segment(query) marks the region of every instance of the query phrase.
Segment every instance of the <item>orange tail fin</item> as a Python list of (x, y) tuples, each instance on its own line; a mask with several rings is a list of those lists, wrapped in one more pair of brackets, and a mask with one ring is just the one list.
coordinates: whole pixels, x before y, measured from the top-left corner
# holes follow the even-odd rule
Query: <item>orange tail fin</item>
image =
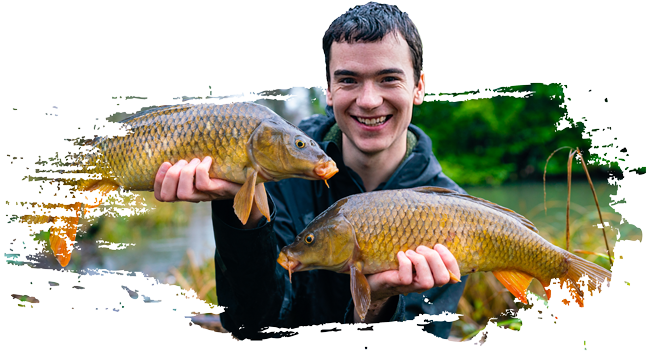
[[(569, 253), (569, 269), (565, 276), (561, 279), (561, 287), (565, 281), (572, 296), (579, 305), (581, 307), (583, 307), (583, 299), (584, 293), (582, 289), (584, 282), (578, 281), (585, 275), (589, 277), (587, 290), (592, 294), (597, 288), (600, 293), (603, 281), (607, 281), (608, 286), (611, 279), (611, 272), (596, 264)], [(563, 302), (567, 304), (567, 299)]]
[[(44, 208), (63, 208), (69, 212), (66, 216), (59, 216), (55, 217), (49, 216), (23, 216), (21, 221), (31, 223), (56, 223), (50, 227), (50, 234), (49, 238), (50, 246), (56, 258), (61, 266), (65, 267), (70, 261), (73, 248), (73, 244), (76, 238), (78, 222), (81, 216), (81, 210), (83, 203), (79, 202), (67, 205), (63, 204), (40, 204)], [(118, 188), (118, 184), (114, 182), (106, 180), (101, 180), (92, 183), (83, 189), (85, 191), (99, 191), (104, 196), (109, 192)], [(84, 214), (91, 208), (97, 207), (101, 204), (101, 200), (95, 202), (94, 206), (85, 205)], [(61, 221), (63, 224), (56, 224)]]
[(32, 224), (40, 224), (47, 223), (51, 224), (49, 238), (50, 246), (57, 260), (63, 267), (67, 265), (71, 258), (71, 253), (75, 239), (82, 203), (78, 203), (70, 204), (46, 203), (44, 204), (33, 204), (33, 207), (37, 206), (46, 209), (52, 209), (63, 208), (69, 213), (65, 216), (33, 215), (26, 215), (21, 217), (21, 222)]
[(77, 227), (80, 216), (81, 208), (81, 202), (69, 205), (61, 205), (61, 207), (65, 208), (69, 211), (74, 211), (74, 216), (68, 216), (56, 217), (54, 221), (61, 221), (65, 224), (62, 226), (51, 226), (50, 233), (49, 239), (51, 248), (60, 265), (64, 267), (68, 264), (71, 258), (71, 253), (73, 249), (73, 243), (76, 239)]

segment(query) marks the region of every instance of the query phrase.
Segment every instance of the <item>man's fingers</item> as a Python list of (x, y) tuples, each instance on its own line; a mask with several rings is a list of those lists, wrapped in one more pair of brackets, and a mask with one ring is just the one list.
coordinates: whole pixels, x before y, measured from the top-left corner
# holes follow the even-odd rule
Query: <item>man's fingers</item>
[(213, 188), (212, 181), (209, 176), (209, 171), (212, 164), (212, 159), (207, 155), (200, 163), (196, 168), (195, 174), (196, 178), (195, 186), (197, 190), (202, 191), (208, 191)]
[(406, 255), (411, 261), (415, 269), (416, 274), (414, 279), (417, 283), (416, 289), (420, 289), (421, 288), (425, 290), (429, 289), (434, 287), (434, 280), (428, 263), (424, 255), (419, 254), (412, 250), (407, 250)]
[(411, 262), (407, 257), (404, 252), (401, 251), (397, 253), (397, 257), (399, 264), (398, 272), (399, 271), (398, 277), (399, 276), (400, 283), (404, 285), (408, 285), (412, 283), (413, 275), (413, 266)]
[(194, 158), (187, 164), (181, 170), (177, 188), (177, 198), (181, 200), (192, 201), (196, 200), (195, 196), (194, 183), (194, 176), (196, 169), (197, 165), (201, 162), (198, 158)]
[(440, 244), (436, 244), (434, 248), (439, 254), (445, 265), (446, 269), (450, 271), (455, 277), (451, 277), (451, 281), (452, 280), (456, 279), (458, 282), (461, 277), (459, 266), (454, 256), (449, 249), (444, 246)]
[(437, 286), (441, 286), (449, 282), (450, 278), (447, 268), (439, 252), (424, 246), (419, 246), (415, 251), (423, 256), (424, 256), (429, 266), (434, 283)]
[(169, 202), (173, 202), (177, 199), (176, 195), (181, 169), (188, 163), (184, 160), (180, 160), (167, 171), (164, 178), (160, 192), (162, 201)]
[(153, 189), (154, 189), (154, 194), (155, 198), (159, 201), (163, 201), (161, 195), (162, 184), (164, 179), (167, 172), (172, 166), (169, 162), (164, 162), (159, 168), (155, 178), (155, 181)]

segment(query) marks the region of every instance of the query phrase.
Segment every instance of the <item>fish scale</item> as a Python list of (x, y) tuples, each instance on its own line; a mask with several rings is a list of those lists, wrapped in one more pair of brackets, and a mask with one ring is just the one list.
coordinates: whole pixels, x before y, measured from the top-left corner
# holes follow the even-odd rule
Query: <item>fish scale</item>
[(282, 249), (277, 262), (291, 273), (313, 269), (326, 269), (350, 274), (353, 300), (359, 315), (362, 319), (369, 305), (369, 286), (364, 275), (398, 269), (397, 252), (415, 249), (419, 246), (433, 248), (438, 244), (444, 245), (455, 256), (461, 275), (490, 270), (509, 291), (526, 303), (526, 290), (531, 280), (536, 277), (546, 288), (554, 277), (567, 283), (572, 296), (583, 307), (583, 292), (577, 282), (584, 274), (589, 277), (588, 291), (599, 289), (602, 282), (611, 280), (611, 273), (603, 268), (553, 245), (539, 235), (533, 224), (515, 212), (485, 200), (438, 187), (421, 187), (412, 189), (370, 192), (349, 196), (337, 202), (313, 220), (296, 238), (292, 244)]

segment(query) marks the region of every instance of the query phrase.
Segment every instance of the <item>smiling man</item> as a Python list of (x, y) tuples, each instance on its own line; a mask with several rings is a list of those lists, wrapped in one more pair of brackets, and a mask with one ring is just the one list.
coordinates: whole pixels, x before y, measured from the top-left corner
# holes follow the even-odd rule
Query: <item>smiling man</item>
[[(209, 178), (210, 158), (162, 165), (155, 180), (155, 197), (162, 201), (212, 201), (217, 289), (219, 304), (228, 307), (221, 316), (223, 326), (240, 338), (264, 338), (266, 334), (260, 332), (266, 326), (291, 327), (337, 322), (360, 322), (351, 300), (349, 275), (322, 270), (298, 272), (289, 283), (288, 272), (276, 263), (278, 250), (292, 242), (311, 220), (338, 200), (356, 193), (423, 186), (437, 186), (465, 192), (444, 175), (431, 149), (431, 141), (422, 130), (410, 124), (414, 105), (423, 103), (425, 82), (422, 72), (422, 47), (418, 31), (408, 16), (396, 7), (372, 2), (353, 8), (333, 21), (323, 38), (328, 83), (327, 98), (327, 116), (319, 115), (303, 120), (299, 126), (335, 160), (340, 170), (329, 182), (330, 190), (320, 181), (290, 179), (265, 184), (269, 197), (271, 219), (269, 223), (255, 206), (244, 227), (233, 213), (233, 198), (241, 186), (229, 182)], [(444, 246), (438, 245), (432, 249), (425, 247), (398, 253), (399, 269), (368, 276), (372, 300), (365, 322), (402, 321), (423, 314), (439, 314), (445, 311), (454, 313), (464, 288), (466, 277), (459, 283), (453, 284), (448, 271), (459, 277), (459, 268), (452, 254)], [(431, 321), (424, 329), (445, 339), (449, 334), (451, 323)]]

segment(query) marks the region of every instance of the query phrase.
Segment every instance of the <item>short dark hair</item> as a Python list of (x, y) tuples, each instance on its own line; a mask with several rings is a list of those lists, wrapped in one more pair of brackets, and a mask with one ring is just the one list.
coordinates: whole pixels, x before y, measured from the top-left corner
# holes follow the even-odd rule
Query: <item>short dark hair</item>
[(364, 5), (355, 6), (333, 21), (323, 37), (323, 47), (326, 65), (326, 78), (330, 86), (330, 55), (332, 42), (374, 42), (382, 40), (388, 33), (400, 34), (405, 38), (410, 50), (416, 86), (422, 70), (423, 54), (421, 38), (415, 25), (406, 13), (401, 11), (397, 6), (382, 4), (374, 2), (370, 2)]

